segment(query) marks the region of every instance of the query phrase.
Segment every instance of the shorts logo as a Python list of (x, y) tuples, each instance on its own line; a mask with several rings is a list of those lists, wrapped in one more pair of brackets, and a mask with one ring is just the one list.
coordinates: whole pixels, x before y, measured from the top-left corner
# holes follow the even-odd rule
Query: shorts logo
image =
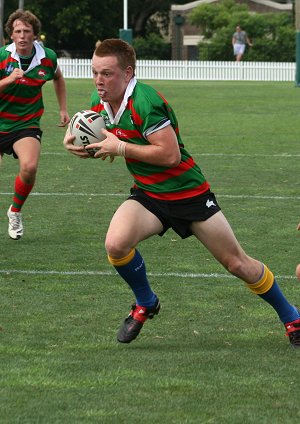
[(206, 205), (209, 209), (211, 206), (216, 206), (214, 202), (208, 199), (206, 203)]

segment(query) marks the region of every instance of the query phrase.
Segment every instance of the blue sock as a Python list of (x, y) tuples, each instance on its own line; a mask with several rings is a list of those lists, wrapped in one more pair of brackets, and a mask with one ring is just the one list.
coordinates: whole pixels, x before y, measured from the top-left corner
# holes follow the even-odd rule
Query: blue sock
[(138, 250), (135, 250), (135, 254), (132, 260), (128, 263), (124, 265), (120, 266), (113, 266), (119, 274), (127, 283), (130, 287), (134, 293), (136, 298), (136, 303), (141, 306), (147, 307), (151, 307), (154, 305), (157, 298), (155, 294), (152, 290), (149, 283), (146, 273), (146, 269), (144, 261)]
[(280, 319), (284, 324), (299, 319), (300, 315), (296, 307), (290, 304), (282, 293), (280, 288), (275, 280), (270, 290), (263, 294), (259, 294), (260, 297), (266, 301), (275, 309), (278, 314)]

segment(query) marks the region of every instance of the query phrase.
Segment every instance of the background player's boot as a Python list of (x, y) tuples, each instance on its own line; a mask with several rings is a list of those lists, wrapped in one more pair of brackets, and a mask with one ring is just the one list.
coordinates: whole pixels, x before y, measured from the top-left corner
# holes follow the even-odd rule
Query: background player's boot
[(21, 238), (23, 234), (23, 231), (22, 216), (21, 212), (12, 212), (11, 210), (12, 204), (7, 211), (7, 216), (9, 221), (8, 230), (9, 237), (15, 240), (17, 240)]

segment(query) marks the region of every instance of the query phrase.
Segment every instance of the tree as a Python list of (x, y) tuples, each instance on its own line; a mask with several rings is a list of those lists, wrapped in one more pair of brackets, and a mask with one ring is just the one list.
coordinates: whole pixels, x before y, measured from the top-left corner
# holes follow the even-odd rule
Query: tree
[[(148, 27), (149, 21), (156, 13), (158, 18), (164, 23), (165, 30), (167, 30), (169, 22), (169, 17), (171, 6), (174, 2), (174, 0), (129, 0), (129, 23), (133, 31), (135, 36), (140, 36), (144, 37), (153, 31), (147, 31)], [(176, 4), (184, 4), (188, 2), (188, 0), (176, 0)]]
[(247, 5), (243, 4), (237, 4), (232, 0), (224, 0), (217, 4), (205, 4), (197, 7), (189, 14), (188, 19), (191, 24), (198, 27), (205, 38), (199, 45), (199, 54), (200, 60), (233, 60), (232, 43), (231, 45), (232, 35), (237, 24), (241, 25), (247, 32), (254, 45), (253, 48), (248, 48), (244, 60), (255, 61), (276, 61), (278, 62), (295, 61), (295, 31), (293, 21), (293, 16), (286, 13), (274, 13), (256, 14), (250, 13)]
[[(60, 0), (58, 3), (50, 0), (25, 0), (24, 4), (24, 8), (30, 10), (39, 17), (42, 23), (42, 30), (46, 37), (46, 45), (55, 49), (78, 50), (93, 50), (96, 41), (100, 39), (118, 36), (118, 30), (122, 24), (122, 13), (116, 4), (117, 0), (98, 1), (88, 0)], [(7, 8), (7, 16), (15, 9)], [(99, 7), (94, 7), (97, 2)], [(110, 24), (114, 21), (114, 25)]]
[(154, 33), (150, 33), (149, 35), (144, 38), (142, 37), (136, 37), (133, 42), (133, 46), (136, 52), (138, 58), (153, 60), (164, 60), (170, 57), (171, 53), (171, 48), (170, 44), (165, 41), (158, 35)]
[[(39, 17), (42, 23), (42, 30), (46, 37), (46, 45), (54, 49), (77, 50), (83, 51), (84, 50), (92, 51), (97, 40), (102, 39), (119, 37), (119, 29), (123, 27), (123, 5), (121, 0), (61, 0), (57, 1), (49, 0), (24, 0), (24, 9), (29, 9)], [(133, 31), (133, 38), (138, 37), (146, 37), (153, 33), (159, 35), (162, 39), (161, 30), (167, 31), (169, 22), (169, 13), (173, 0), (128, 0), (128, 20), (129, 26)], [(13, 11), (18, 8), (18, 0), (5, 0), (4, 23)], [(177, 0), (176, 3), (183, 4), (188, 0)]]

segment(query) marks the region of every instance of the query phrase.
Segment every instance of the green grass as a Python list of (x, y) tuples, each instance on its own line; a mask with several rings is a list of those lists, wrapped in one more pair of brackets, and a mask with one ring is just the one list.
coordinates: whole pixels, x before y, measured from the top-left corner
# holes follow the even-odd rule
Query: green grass
[[(276, 424), (296, 423), (300, 420), (298, 364), (300, 352), (291, 349), (282, 326), (273, 310), (249, 292), (242, 283), (228, 274), (194, 238), (182, 240), (170, 230), (163, 238), (155, 237), (140, 244), (153, 287), (161, 299), (162, 307), (159, 317), (147, 323), (138, 339), (128, 346), (116, 343), (116, 333), (133, 300), (131, 292), (108, 265), (104, 248), (105, 233), (113, 212), (127, 195), (131, 180), (120, 157), (112, 164), (95, 160), (80, 160), (64, 151), (62, 144), (64, 130), (55, 126), (59, 119), (52, 85), (48, 84), (44, 90), (46, 110), (43, 120), (43, 146), (38, 178), (34, 191), (23, 208), (25, 235), (18, 243), (8, 238), (6, 212), (11, 200), (13, 183), (19, 164), (10, 157), (5, 157), (0, 170), (0, 227), (1, 241), (0, 296), (1, 302), (0, 325), (0, 382), (1, 424), (153, 423)], [(300, 287), (294, 276), (295, 266), (300, 261), (299, 246), (300, 238), (295, 228), (300, 219), (299, 140), (300, 129), (299, 110), (300, 90), (288, 83), (179, 82), (155, 81), (153, 85), (165, 95), (177, 113), (184, 142), (202, 168), (239, 240), (249, 254), (267, 263), (276, 275), (283, 291), (291, 301), (299, 304)], [(67, 80), (70, 115), (88, 106), (93, 82), (86, 80)]]

